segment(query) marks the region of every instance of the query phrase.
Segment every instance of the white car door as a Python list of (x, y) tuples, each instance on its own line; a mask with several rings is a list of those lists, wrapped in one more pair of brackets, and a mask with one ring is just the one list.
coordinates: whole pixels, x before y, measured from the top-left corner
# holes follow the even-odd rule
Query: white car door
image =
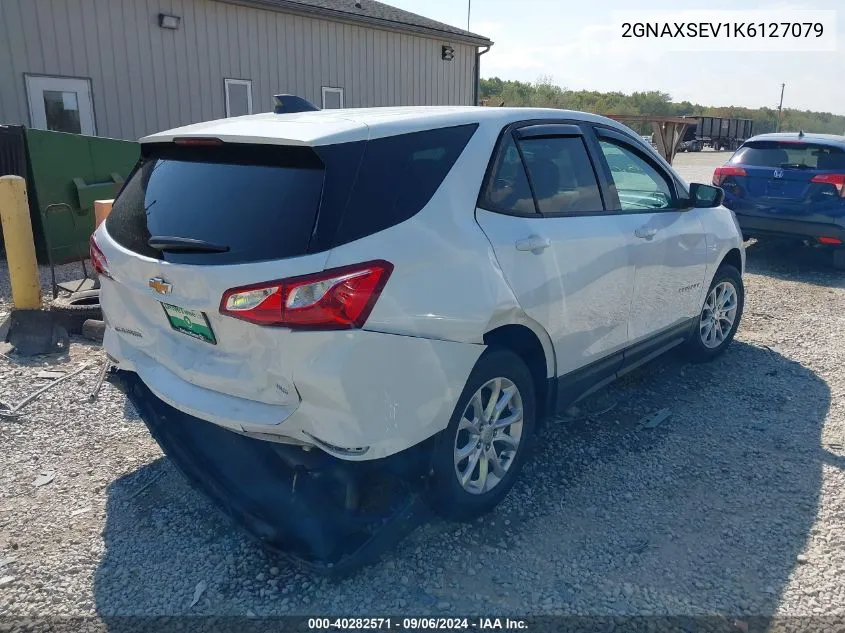
[[(558, 377), (569, 374), (568, 381), (560, 381), (564, 398), (610, 375), (621, 363), (621, 351), (628, 342), (628, 319), (635, 273), (630, 251), (638, 218), (606, 211), (604, 201), (607, 183), (593, 165), (584, 132), (590, 128), (573, 124), (549, 123), (521, 126), (503, 133), (476, 210), (476, 219), (490, 241), (506, 279), (524, 311), (546, 329), (554, 345)], [(593, 139), (593, 152), (599, 151)]]
[(618, 131), (595, 127), (603, 158), (602, 167), (611, 182), (619, 212), (637, 220), (632, 234), (635, 239), (631, 254), (636, 271), (628, 329), (629, 341), (633, 344), (686, 322), (700, 311), (699, 299), (707, 265), (707, 247), (704, 228), (696, 208), (682, 208), (673, 177), (642, 148)]

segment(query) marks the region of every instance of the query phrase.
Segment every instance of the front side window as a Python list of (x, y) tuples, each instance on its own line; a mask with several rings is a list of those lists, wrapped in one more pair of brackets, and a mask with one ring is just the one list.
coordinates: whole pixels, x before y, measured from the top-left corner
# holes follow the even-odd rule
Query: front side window
[(604, 210), (595, 173), (581, 137), (551, 137), (522, 139), (520, 145), (536, 196), (538, 210), (542, 213), (584, 213)]
[(600, 146), (610, 171), (613, 185), (618, 195), (621, 210), (630, 210), (667, 209), (673, 207), (673, 197), (671, 188), (664, 175), (638, 154), (621, 144), (602, 138)]

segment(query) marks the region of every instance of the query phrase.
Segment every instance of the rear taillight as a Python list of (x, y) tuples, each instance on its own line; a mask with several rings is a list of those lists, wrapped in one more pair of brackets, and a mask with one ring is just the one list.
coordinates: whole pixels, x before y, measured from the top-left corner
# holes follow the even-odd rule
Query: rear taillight
[(812, 178), (811, 182), (825, 184), (833, 185), (839, 196), (845, 198), (845, 174), (819, 174)]
[(838, 238), (830, 236), (821, 236), (817, 238), (819, 243), (827, 245), (841, 245), (842, 241)]
[(715, 169), (712, 179), (712, 184), (720, 187), (726, 178), (732, 176), (746, 176), (747, 174), (744, 168), (729, 166), (722, 166)]
[(111, 278), (108, 268), (108, 263), (106, 258), (97, 244), (94, 235), (92, 234), (89, 241), (89, 247), (90, 259), (93, 267), (98, 276)]
[(263, 325), (281, 326), (296, 329), (346, 329), (361, 328), (370, 314), (393, 269), (392, 263), (379, 260), (324, 271), (319, 273), (230, 289), (224, 293), (220, 306), (221, 314)]

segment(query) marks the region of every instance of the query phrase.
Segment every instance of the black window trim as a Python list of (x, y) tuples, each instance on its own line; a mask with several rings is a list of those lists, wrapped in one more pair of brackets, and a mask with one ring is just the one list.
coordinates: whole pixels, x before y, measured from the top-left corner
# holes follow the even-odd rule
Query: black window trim
[(647, 163), (661, 175), (669, 188), (672, 198), (672, 203), (670, 207), (659, 209), (623, 209), (615, 188), (610, 187), (610, 199), (616, 206), (613, 212), (620, 215), (631, 215), (651, 213), (677, 212), (687, 210), (690, 206), (684, 203), (685, 199), (679, 195), (679, 189), (674, 175), (666, 171), (664, 167), (654, 160), (643, 147), (639, 145), (642, 141), (615, 129), (597, 123), (593, 127), (598, 161), (609, 182), (613, 183), (612, 174), (606, 159), (599, 145), (601, 138), (623, 146)]
[(518, 140), (540, 138), (548, 138), (574, 136), (584, 136), (584, 131), (580, 126), (569, 123), (556, 123), (552, 124), (548, 123), (542, 124), (528, 125), (517, 128), (513, 132)]
[[(518, 146), (512, 132), (518, 127), (520, 123), (511, 123), (503, 127), (498, 136), (484, 175), (476, 202), (476, 207), (503, 215), (518, 217), (534, 218), (541, 216), (536, 210), (536, 198), (533, 191), (533, 187), (527, 173), (521, 151)], [(520, 155), (520, 161), (535, 200), (535, 212), (521, 212), (503, 208), (486, 200), (485, 195), (494, 171), (503, 152), (508, 136), (513, 140)], [(532, 125), (533, 121), (521, 122)]]
[(529, 186), (536, 215), (540, 216), (544, 215), (540, 211), (533, 178), (527, 167), (527, 162), (523, 150), (519, 141), (518, 130), (511, 131), (511, 137), (519, 155), (521, 165)]
[[(500, 133), (487, 167), (475, 207), (495, 213), (517, 217), (536, 218), (586, 217), (595, 216), (611, 216), (620, 211), (609, 208), (612, 193), (611, 180), (599, 167), (602, 163), (597, 163), (597, 159), (603, 158), (594, 134), (588, 132), (595, 125), (590, 122), (571, 119), (537, 119), (514, 122), (505, 126)], [(527, 168), (519, 141), (523, 139), (551, 138), (554, 137), (581, 137), (585, 150), (596, 180), (603, 208), (595, 211), (566, 211), (547, 213), (540, 212), (530, 173)], [(485, 200), (484, 195), (508, 136), (512, 138), (518, 151), (534, 201), (535, 213), (520, 212), (502, 208)], [(526, 134), (519, 132), (527, 128)]]

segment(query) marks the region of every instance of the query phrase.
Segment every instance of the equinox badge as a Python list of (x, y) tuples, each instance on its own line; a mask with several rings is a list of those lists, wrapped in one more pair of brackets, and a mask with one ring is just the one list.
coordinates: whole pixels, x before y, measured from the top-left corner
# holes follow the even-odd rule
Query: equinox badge
[(155, 277), (150, 279), (148, 283), (149, 287), (156, 291), (158, 293), (163, 295), (170, 294), (173, 286), (162, 278), (160, 277)]

